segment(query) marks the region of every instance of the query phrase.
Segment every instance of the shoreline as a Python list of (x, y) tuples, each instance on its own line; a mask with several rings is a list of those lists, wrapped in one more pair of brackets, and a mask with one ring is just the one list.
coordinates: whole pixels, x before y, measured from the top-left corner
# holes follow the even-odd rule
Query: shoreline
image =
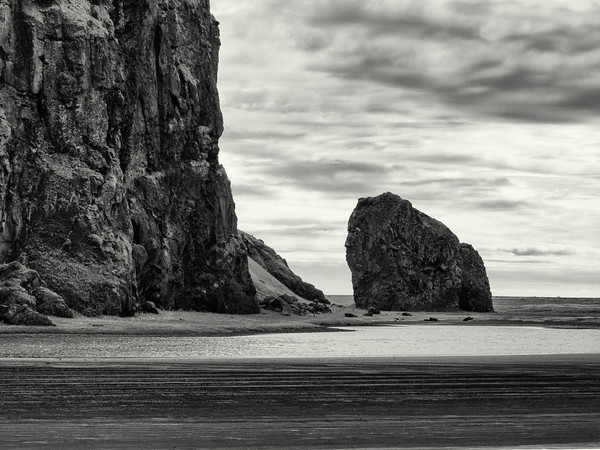
[[(332, 313), (300, 316), (284, 314), (272, 311), (262, 310), (260, 314), (252, 315), (235, 315), (208, 313), (189, 311), (161, 311), (159, 315), (140, 313), (133, 317), (126, 318), (111, 316), (89, 317), (78, 315), (71, 319), (54, 317), (52, 319), (56, 326), (46, 327), (10, 325), (0, 323), (0, 335), (29, 334), (63, 334), (147, 336), (223, 337), (283, 333), (344, 332), (337, 327), (402, 326), (422, 325), (435, 326), (455, 325), (462, 326), (533, 326), (550, 328), (593, 329), (600, 329), (600, 316), (587, 313), (583, 311), (557, 314), (550, 312), (515, 311), (484, 313), (476, 313), (463, 311), (447, 312), (411, 312), (409, 316), (404, 316), (402, 312), (392, 311), (382, 311), (381, 315), (365, 316), (365, 311), (352, 306), (332, 305)], [(345, 313), (353, 313), (356, 317), (345, 317)], [(468, 317), (472, 317), (470, 321), (463, 321)], [(429, 320), (435, 317), (436, 321)]]
[[(488, 313), (446, 312), (413, 312), (411, 317), (403, 317), (400, 312), (386, 311), (372, 317), (362, 316), (362, 311), (352, 308), (336, 308), (332, 314), (321, 314), (314, 317), (302, 316), (288, 316), (271, 311), (251, 316), (237, 316), (187, 311), (163, 311), (158, 315), (144, 313), (128, 318), (109, 316), (92, 317), (78, 316), (72, 319), (52, 318), (56, 326), (46, 327), (0, 324), (0, 335), (37, 335), (41, 334), (151, 336), (218, 337), (289, 333), (325, 333), (348, 332), (339, 327), (406, 326), (422, 325), (433, 326), (492, 326), (539, 327), (561, 329), (600, 329), (600, 317), (539, 317), (527, 314), (517, 316), (500, 312)], [(355, 318), (344, 318), (344, 310), (359, 316)], [(465, 317), (473, 317), (472, 321), (464, 322)], [(437, 321), (429, 321), (434, 317)]]
[(115, 356), (107, 357), (44, 357), (40, 358), (30, 357), (21, 358), (17, 357), (0, 357), (0, 367), (7, 366), (60, 366), (64, 365), (99, 366), (166, 366), (170, 365), (181, 366), (243, 366), (261, 368), (268, 366), (345, 366), (349, 365), (370, 367), (380, 365), (390, 366), (421, 365), (463, 365), (478, 364), (513, 365), (517, 366), (524, 365), (532, 366), (582, 364), (600, 364), (600, 353), (529, 354), (475, 355), (420, 355), (385, 357), (378, 356), (326, 357), (283, 357), (279, 358), (269, 357), (212, 358), (202, 357), (122, 357)]

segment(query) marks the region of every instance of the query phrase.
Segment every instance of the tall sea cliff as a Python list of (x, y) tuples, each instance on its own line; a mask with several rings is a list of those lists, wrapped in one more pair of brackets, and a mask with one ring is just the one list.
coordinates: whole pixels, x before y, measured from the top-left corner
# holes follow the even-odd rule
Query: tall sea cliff
[(63, 297), (70, 308), (88, 314), (132, 315), (138, 304), (148, 300), (160, 307), (249, 314), (259, 310), (248, 268), (247, 255), (240, 241), (229, 180), (218, 158), (218, 142), (223, 126), (216, 83), (220, 41), (217, 21), (210, 13), (208, 0), (114, 0), (0, 0), (0, 264), (18, 263), (37, 272), (47, 288)]

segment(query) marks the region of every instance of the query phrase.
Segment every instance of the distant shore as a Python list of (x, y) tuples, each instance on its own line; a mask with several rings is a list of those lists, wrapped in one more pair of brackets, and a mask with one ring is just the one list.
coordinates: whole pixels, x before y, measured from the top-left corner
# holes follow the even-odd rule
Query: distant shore
[[(428, 323), (433, 326), (448, 324), (470, 326), (484, 325), (535, 326), (574, 328), (600, 328), (600, 299), (550, 299), (503, 297), (495, 300), (497, 313), (476, 313), (464, 311), (450, 312), (413, 312), (409, 313), (384, 311), (380, 314), (365, 316), (365, 311), (352, 306), (332, 305), (332, 314), (286, 315), (266, 309), (255, 315), (233, 315), (183, 311), (162, 311), (158, 315), (142, 313), (128, 318), (110, 316), (90, 317), (79, 315), (71, 319), (52, 317), (55, 327), (16, 326), (0, 324), (0, 334), (92, 334), (178, 336), (228, 336), (273, 333), (315, 332), (336, 331), (335, 327), (354, 326), (407, 325)], [(348, 313), (357, 317), (346, 317)]]

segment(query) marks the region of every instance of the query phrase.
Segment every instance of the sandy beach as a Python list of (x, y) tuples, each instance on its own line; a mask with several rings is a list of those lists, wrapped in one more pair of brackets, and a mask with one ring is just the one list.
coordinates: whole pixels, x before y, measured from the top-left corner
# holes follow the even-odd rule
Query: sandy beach
[[(140, 313), (134, 317), (126, 318), (111, 316), (89, 317), (77, 315), (72, 319), (52, 317), (55, 327), (10, 326), (0, 323), (0, 334), (24, 333), (99, 334), (174, 336), (224, 336), (265, 333), (322, 332), (338, 326), (368, 326), (390, 324), (421, 324), (431, 318), (438, 319), (436, 325), (448, 324), (469, 326), (478, 325), (536, 325), (554, 327), (587, 328), (600, 328), (600, 299), (589, 299), (580, 307), (576, 300), (544, 299), (499, 297), (495, 299), (496, 313), (452, 312), (411, 312), (409, 317), (398, 311), (386, 311), (369, 317), (364, 315), (365, 311), (350, 305), (333, 304), (331, 314), (288, 315), (263, 309), (259, 315), (229, 315), (184, 311), (162, 311), (159, 315)], [(468, 316), (474, 320), (464, 322)], [(357, 317), (345, 317), (349, 313)]]

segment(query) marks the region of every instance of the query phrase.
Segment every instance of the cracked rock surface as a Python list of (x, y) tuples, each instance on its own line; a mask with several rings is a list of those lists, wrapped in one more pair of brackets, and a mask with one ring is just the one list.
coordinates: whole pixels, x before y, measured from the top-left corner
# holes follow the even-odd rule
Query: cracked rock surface
[[(234, 313), (256, 313), (259, 309), (247, 265), (247, 256), (239, 237), (229, 181), (218, 159), (218, 143), (223, 127), (216, 84), (219, 46), (218, 24), (210, 13), (208, 0), (138, 0), (132, 1), (82, 0), (0, 0), (0, 263), (19, 262), (38, 273), (50, 291), (64, 299), (69, 308), (87, 314), (131, 315), (146, 300), (160, 308), (201, 310)], [(36, 295), (40, 304), (51, 295), (45, 291)]]
[(63, 298), (48, 288), (37, 272), (24, 266), (17, 261), (7, 264), (0, 264), (0, 321), (11, 325), (54, 325), (46, 315), (52, 315), (62, 317), (73, 317), (73, 313), (67, 305)]

